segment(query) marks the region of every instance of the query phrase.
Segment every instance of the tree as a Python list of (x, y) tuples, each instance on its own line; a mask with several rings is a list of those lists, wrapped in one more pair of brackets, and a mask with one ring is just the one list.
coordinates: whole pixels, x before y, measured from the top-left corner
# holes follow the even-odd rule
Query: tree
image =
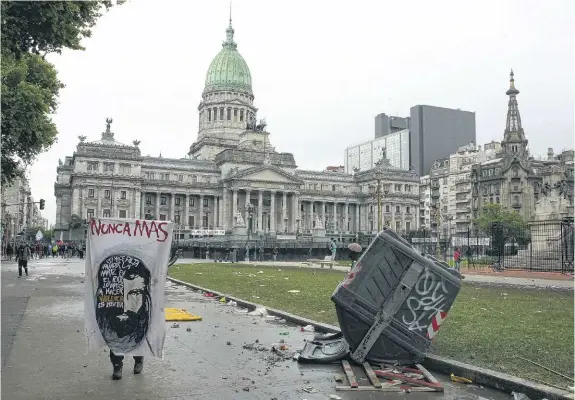
[(47, 53), (61, 53), (62, 49), (83, 50), (81, 39), (91, 36), (91, 29), (103, 12), (112, 6), (111, 1), (3, 1), (1, 9), (1, 85), (1, 135), (2, 143), (1, 166), (1, 184), (6, 185), (11, 183), (41, 152), (45, 151), (56, 141), (57, 129), (49, 116), (56, 111), (59, 92), (64, 86), (58, 79), (55, 67), (44, 58)]
[(528, 243), (530, 238), (528, 224), (521, 214), (499, 204), (490, 203), (483, 206), (478, 217), (473, 221), (475, 226), (488, 233), (498, 242), (504, 242), (513, 239), (520, 244), (524, 244)]

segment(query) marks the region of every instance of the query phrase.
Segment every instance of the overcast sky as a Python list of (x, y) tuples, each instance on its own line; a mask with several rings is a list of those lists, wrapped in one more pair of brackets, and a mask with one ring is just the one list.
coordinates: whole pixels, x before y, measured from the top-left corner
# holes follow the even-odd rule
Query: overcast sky
[[(262, 0), (233, 0), (233, 24), (238, 48), (251, 71), (258, 118), (266, 117), (271, 141), (278, 151), (294, 153), (299, 168), (323, 169), (328, 165), (343, 165), (344, 147), (374, 137), (374, 118), (379, 112), (407, 117), (412, 105), (424, 104), (475, 111), (478, 144), (501, 139), (505, 126), (509, 69), (514, 68), (521, 116), (532, 154), (545, 154), (548, 146), (559, 150), (573, 147), (574, 117), (574, 41), (572, 0), (491, 0), (464, 2), (457, 0), (356, 1), (296, 0), (285, 2)], [(59, 129), (59, 142), (39, 158), (30, 171), (33, 196), (48, 201), (43, 215), (55, 222), (55, 199), (53, 189), (58, 159), (73, 154), (80, 134), (92, 141), (100, 138), (107, 117), (112, 117), (115, 139), (128, 144), (138, 138), (143, 155), (183, 158), (197, 137), (198, 108), (209, 63), (220, 50), (228, 22), (228, 0), (197, 1), (181, 0), (137, 0), (114, 8), (99, 20), (90, 39), (83, 41), (87, 51), (70, 51), (48, 57), (56, 66), (66, 87), (61, 93), (59, 110), (54, 119)]]

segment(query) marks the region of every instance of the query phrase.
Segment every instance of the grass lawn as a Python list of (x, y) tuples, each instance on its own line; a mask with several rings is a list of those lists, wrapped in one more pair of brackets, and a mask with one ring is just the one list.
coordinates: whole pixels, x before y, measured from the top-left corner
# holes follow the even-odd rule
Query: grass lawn
[[(574, 370), (574, 315), (573, 292), (479, 286), (465, 283), (432, 348), (433, 353), (529, 379), (540, 380), (563, 387), (573, 384), (566, 380), (516, 357), (521, 356), (572, 377)], [(289, 267), (280, 269), (272, 267), (207, 263), (205, 264), (177, 265), (170, 268), (169, 276), (207, 288), (236, 296), (243, 299), (338, 326), (334, 305), (330, 299), (331, 294), (346, 273), (339, 271)], [(300, 293), (288, 293), (297, 289)]]

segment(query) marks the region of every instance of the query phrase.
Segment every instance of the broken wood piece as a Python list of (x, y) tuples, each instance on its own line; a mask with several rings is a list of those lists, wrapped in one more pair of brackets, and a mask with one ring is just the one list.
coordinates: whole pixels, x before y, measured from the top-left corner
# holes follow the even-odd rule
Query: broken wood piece
[(347, 360), (342, 360), (342, 364), (344, 371), (349, 383), (350, 388), (358, 388), (359, 386), (350, 364)]
[(391, 392), (400, 392), (404, 391), (411, 392), (433, 392), (437, 391), (436, 389), (427, 387), (416, 387), (394, 386), (383, 386), (380, 388), (376, 388), (372, 386), (360, 386), (356, 387), (342, 386), (336, 386), (336, 391), (368, 391)]
[(416, 364), (416, 366), (428, 381), (435, 384), (440, 384), (434, 376), (424, 367), (420, 364)]
[(380, 388), (382, 387), (382, 383), (378, 379), (369, 363), (365, 362), (364, 361), (363, 366), (364, 368), (368, 377), (372, 384), (375, 388)]

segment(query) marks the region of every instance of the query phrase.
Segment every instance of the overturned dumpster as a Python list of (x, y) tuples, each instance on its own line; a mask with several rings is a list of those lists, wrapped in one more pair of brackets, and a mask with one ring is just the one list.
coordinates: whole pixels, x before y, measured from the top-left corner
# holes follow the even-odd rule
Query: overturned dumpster
[(353, 268), (335, 290), (331, 298), (335, 304), (341, 332), (336, 334), (316, 335), (313, 341), (307, 342), (298, 359), (299, 362), (328, 363), (348, 358), (358, 363), (370, 362), (378, 364), (413, 365), (422, 361), (431, 343), (448, 313), (461, 287), (461, 274), (432, 256), (419, 253), (406, 241), (391, 230), (386, 229), (379, 233)]

